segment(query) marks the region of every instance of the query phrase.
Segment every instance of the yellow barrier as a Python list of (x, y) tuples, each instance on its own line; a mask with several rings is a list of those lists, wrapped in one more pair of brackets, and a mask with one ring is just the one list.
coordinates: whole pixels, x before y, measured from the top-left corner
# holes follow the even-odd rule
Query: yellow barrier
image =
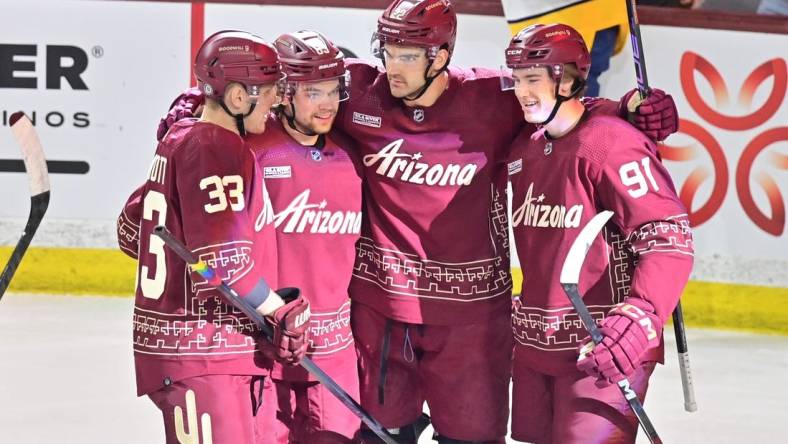
[[(781, 288), (735, 284), (725, 284), (690, 280), (681, 298), (685, 324), (696, 327), (719, 328), (788, 335), (788, 288)], [(515, 293), (520, 291), (522, 283), (522, 273), (519, 268), (512, 271)]]
[[(134, 277), (136, 262), (117, 250), (99, 249), (32, 248), (27, 253), (11, 284), (9, 291), (35, 293), (131, 296), (134, 290)], [(688, 284), (682, 298), (685, 320), (688, 325), (696, 327), (722, 328), (788, 335), (788, 288), (778, 288), (749, 285), (727, 284), (693, 281)], [(513, 269), (514, 290), (518, 292), (522, 284), (522, 274), (520, 269)], [(0, 264), (5, 264), (12, 251), (11, 247), (0, 247)]]
[[(131, 296), (134, 291), (136, 262), (118, 250), (100, 249), (50, 248), (31, 248), (27, 252), (9, 287), (9, 291), (35, 293), (74, 294), (85, 294), (123, 296)], [(11, 247), (0, 247), (0, 264), (5, 264), (13, 251)]]

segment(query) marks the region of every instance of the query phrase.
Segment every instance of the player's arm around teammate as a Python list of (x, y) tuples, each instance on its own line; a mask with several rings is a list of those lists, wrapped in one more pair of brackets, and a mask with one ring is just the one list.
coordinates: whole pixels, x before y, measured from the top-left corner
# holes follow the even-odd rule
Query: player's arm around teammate
[[(256, 352), (259, 333), (251, 321), (222, 303), (214, 289), (222, 278), (274, 325), (278, 359), (296, 363), (304, 353), (309, 312), (308, 302), (295, 291), (277, 294), (268, 287), (263, 251), (276, 247), (264, 239), (266, 222), (270, 217), (270, 203), (265, 200), (264, 185), (251, 152), (246, 148), (242, 134), (263, 132), (270, 107), (278, 101), (275, 83), (281, 78), (275, 49), (259, 38), (248, 33), (228, 31), (215, 34), (205, 41), (195, 60), (195, 73), (207, 98), (201, 120), (190, 119), (174, 124), (158, 146), (145, 184), (132, 195), (120, 218), (136, 224), (138, 235), (126, 237), (129, 254), (136, 251), (139, 263), (134, 315), (134, 347), (138, 395), (148, 395), (162, 412), (167, 442), (258, 442), (274, 420), (257, 414), (269, 364)], [(163, 225), (217, 271), (215, 280), (209, 281), (187, 270), (186, 264), (151, 233), (156, 225)]]
[[(415, 442), (423, 426), (421, 419), (423, 403), (428, 402), (440, 442), (503, 442), (506, 432), (511, 348), (504, 345), (512, 340), (509, 316), (511, 287), (507, 248), (505, 162), (512, 139), (524, 122), (518, 114), (519, 104), (513, 95), (499, 91), (499, 70), (447, 68), (455, 45), (457, 24), (453, 3), (440, 0), (418, 2), (394, 0), (378, 20), (375, 53), (383, 59), (384, 69), (358, 61), (348, 65), (352, 75), (351, 99), (341, 107), (337, 123), (354, 138), (364, 161), (365, 216), (350, 293), (353, 300), (352, 319), (356, 345), (361, 354), (361, 404), (385, 426), (396, 430), (405, 442)], [(176, 117), (181, 109), (193, 109), (199, 97), (188, 92), (169, 114)], [(477, 112), (495, 108), (496, 113)]]
[[(526, 131), (515, 140), (508, 165), (513, 189), (513, 232), (524, 273), (523, 289), (513, 315), (514, 336), (512, 435), (517, 440), (539, 443), (634, 443), (638, 423), (615, 383), (627, 376), (642, 400), (656, 362), (662, 360), (662, 326), (674, 308), (689, 277), (693, 261), (692, 238), (687, 216), (653, 142), (621, 119), (588, 111), (580, 99), (588, 69), (588, 50), (576, 30), (564, 25), (534, 25), (515, 35), (506, 51), (507, 65), (513, 70), (514, 92), (521, 105), (525, 120), (541, 127), (534, 135)], [(559, 284), (560, 268), (572, 243), (585, 223), (601, 210), (614, 210), (615, 216), (589, 250), (580, 281), (581, 292), (594, 317), (600, 319), (604, 340), (593, 349), (572, 307)]]

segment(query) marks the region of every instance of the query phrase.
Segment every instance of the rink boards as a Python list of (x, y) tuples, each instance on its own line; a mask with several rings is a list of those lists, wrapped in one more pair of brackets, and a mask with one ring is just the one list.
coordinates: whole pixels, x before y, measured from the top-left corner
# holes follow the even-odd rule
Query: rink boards
[[(19, 156), (7, 129), (7, 115), (18, 109), (35, 114), (40, 135), (49, 159), (72, 162), (73, 172), (52, 175), (52, 202), (50, 211), (10, 289), (17, 291), (53, 293), (131, 295), (134, 285), (134, 263), (114, 249), (114, 220), (129, 192), (143, 179), (154, 148), (154, 128), (173, 95), (189, 84), (189, 57), (196, 38), (226, 27), (249, 29), (269, 39), (282, 32), (311, 27), (324, 31), (340, 45), (363, 58), (369, 58), (368, 43), (379, 11), (368, 9), (209, 4), (200, 10), (187, 3), (145, 2), (92, 2), (41, 0), (22, 2), (0, 0), (2, 37), (0, 44), (14, 58), (13, 85), (4, 85), (0, 114), (0, 158), (13, 159)], [(643, 25), (643, 37), (651, 84), (672, 93), (682, 116), (681, 132), (669, 138), (662, 154), (694, 222), (697, 259), (693, 279), (684, 295), (685, 315), (690, 324), (788, 333), (788, 244), (785, 233), (785, 196), (788, 190), (788, 107), (785, 103), (786, 61), (779, 49), (788, 47), (787, 34)], [(509, 30), (503, 17), (462, 14), (460, 19), (459, 38), (453, 64), (499, 67)], [(4, 262), (21, 229), (30, 204), (25, 176), (0, 171), (0, 246), (0, 261)], [(618, 97), (635, 84), (629, 47), (612, 60), (610, 71), (602, 78), (603, 96)], [(79, 21), (62, 21), (64, 15)]]

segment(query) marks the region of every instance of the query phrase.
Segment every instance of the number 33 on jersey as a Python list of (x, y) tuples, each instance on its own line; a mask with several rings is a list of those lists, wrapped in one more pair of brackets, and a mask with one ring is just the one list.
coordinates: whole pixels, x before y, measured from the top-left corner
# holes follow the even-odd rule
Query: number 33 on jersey
[[(165, 224), (173, 233), (178, 233), (190, 249), (199, 251), (199, 255), (223, 273), (223, 277), (230, 283), (240, 280), (261, 262), (256, 241), (265, 225), (271, 221), (272, 213), (263, 182), (253, 156), (238, 136), (215, 126), (198, 122), (191, 122), (190, 137), (174, 143), (163, 143), (159, 146), (140, 199), (142, 205), (140, 231), (143, 235), (139, 243), (138, 296), (151, 300), (159, 300), (167, 291), (169, 272), (183, 273), (184, 265), (173, 255), (167, 254), (161, 240), (152, 235), (152, 227)], [(201, 134), (207, 133), (217, 142), (213, 150), (191, 144), (195, 131)], [(196, 294), (203, 290), (199, 281), (189, 285)], [(273, 242), (263, 242), (268, 249), (274, 248)], [(132, 213), (127, 206), (126, 214)]]

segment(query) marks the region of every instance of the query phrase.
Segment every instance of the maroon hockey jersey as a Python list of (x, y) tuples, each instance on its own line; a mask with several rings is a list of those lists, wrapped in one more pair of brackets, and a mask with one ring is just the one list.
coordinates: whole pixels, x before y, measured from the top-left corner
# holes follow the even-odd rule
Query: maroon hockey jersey
[(506, 216), (506, 160), (511, 141), (523, 123), (522, 113), (514, 95), (500, 90), (500, 72), (478, 68), (466, 70), (450, 67), (448, 87), (434, 105), (426, 108), (412, 108), (391, 96), (385, 72), (363, 62), (349, 62), (352, 77), (350, 100), (342, 105), (337, 122), (357, 143), (364, 172), (364, 220), (350, 292), (354, 301), (366, 304), (389, 317), (403, 322), (433, 324), (456, 324), (483, 320), (487, 312), (508, 310), (510, 306), (511, 284)]
[(139, 249), (138, 270), (133, 323), (133, 342), (139, 395), (146, 394), (177, 380), (208, 374), (266, 374), (270, 365), (255, 349), (261, 333), (248, 318), (228, 305), (221, 303), (217, 293), (199, 278), (193, 282), (184, 262), (151, 233), (155, 225), (164, 225), (215, 270), (244, 297), (260, 292), (259, 281), (263, 276), (273, 289), (276, 284), (276, 253), (271, 211), (263, 181), (252, 154), (241, 137), (214, 124), (187, 119), (174, 124), (158, 147), (145, 184), (132, 195), (119, 219), (119, 233), (123, 222), (129, 227), (137, 221), (138, 247), (132, 239), (121, 239), (121, 244), (133, 245), (123, 251)]
[[(593, 316), (600, 322), (611, 307), (629, 296), (644, 298), (656, 307), (657, 315), (665, 322), (675, 306), (686, 283), (693, 263), (692, 237), (685, 208), (677, 197), (671, 178), (659, 159), (654, 144), (641, 133), (621, 119), (586, 112), (576, 127), (563, 137), (550, 141), (543, 137), (532, 141), (530, 131), (523, 131), (515, 141), (507, 169), (513, 187), (512, 226), (524, 277), (521, 297), (515, 303), (513, 325), (518, 352), (544, 373), (575, 371), (578, 344), (587, 334), (559, 283), (560, 272), (569, 249), (579, 232), (592, 217), (602, 210), (612, 210), (615, 214), (589, 251), (582, 269), (579, 288)], [(647, 360), (662, 360), (662, 347), (649, 353)]]
[[(268, 121), (265, 134), (249, 136), (246, 143), (254, 152), (263, 175), (274, 211), (273, 223), (275, 227), (278, 252), (279, 285), (299, 287), (310, 301), (311, 317), (308, 355), (325, 367), (330, 358), (347, 359), (355, 363), (355, 351), (350, 325), (350, 305), (348, 289), (355, 258), (355, 244), (359, 237), (361, 222), (361, 179), (352, 146), (348, 138), (335, 131), (326, 136), (323, 147), (302, 146), (287, 133), (278, 119), (273, 118)], [(300, 367), (274, 365), (273, 376), (293, 380), (306, 380), (310, 376)]]

